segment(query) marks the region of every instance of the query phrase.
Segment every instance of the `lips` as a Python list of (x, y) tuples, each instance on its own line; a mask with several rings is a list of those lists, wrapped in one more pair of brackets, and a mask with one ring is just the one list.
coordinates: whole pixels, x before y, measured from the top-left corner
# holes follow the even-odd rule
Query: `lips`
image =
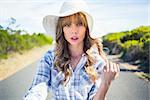
[(78, 40), (78, 37), (74, 36), (75, 37), (71, 37), (72, 40)]

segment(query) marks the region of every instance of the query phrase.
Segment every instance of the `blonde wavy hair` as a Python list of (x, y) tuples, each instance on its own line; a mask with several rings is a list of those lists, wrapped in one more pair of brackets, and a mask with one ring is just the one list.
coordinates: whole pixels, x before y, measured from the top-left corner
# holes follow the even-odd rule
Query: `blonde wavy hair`
[(98, 48), (99, 52), (99, 53), (104, 59), (106, 58), (105, 54), (102, 49), (103, 49), (103, 47), (101, 43), (98, 39), (94, 39), (90, 37), (89, 32), (89, 30), (86, 18), (84, 14), (80, 12), (78, 13), (77, 13), (73, 15), (64, 17), (60, 17), (58, 20), (58, 22), (56, 28), (56, 40), (55, 55), (55, 59), (54, 64), (55, 68), (59, 71), (62, 71), (64, 73), (65, 77), (63, 81), (65, 83), (67, 80), (71, 75), (72, 74), (69, 68), (70, 58), (70, 56), (68, 46), (67, 40), (65, 39), (63, 31), (63, 27), (68, 23), (66, 22), (70, 22), (71, 20), (71, 16), (75, 16), (75, 21), (78, 21), (76, 22), (84, 26), (85, 26), (86, 30), (86, 34), (84, 40), (84, 45), (83, 50), (84, 48), (84, 53), (86, 53), (87, 57), (88, 58), (86, 63), (85, 65), (85, 69), (87, 73), (90, 77), (93, 82), (95, 82), (97, 78), (97, 76), (96, 71), (95, 71), (93, 66), (95, 62), (95, 61), (92, 56), (85, 52), (88, 50), (92, 47), (92, 45), (96, 44)]

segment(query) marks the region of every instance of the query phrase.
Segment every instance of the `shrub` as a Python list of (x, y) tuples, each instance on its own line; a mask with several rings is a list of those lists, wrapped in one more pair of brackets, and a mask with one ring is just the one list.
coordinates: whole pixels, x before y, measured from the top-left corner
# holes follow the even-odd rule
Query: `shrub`
[(7, 31), (8, 30), (5, 30), (1, 29), (0, 32), (0, 56), (4, 55), (8, 55), (7, 54), (10, 44), (9, 35)]
[(150, 41), (150, 26), (141, 26), (139, 27), (134, 29), (130, 31), (114, 33), (108, 34), (104, 36), (103, 37), (103, 42), (104, 46), (108, 47), (110, 50), (111, 54), (117, 54), (123, 52), (122, 58), (123, 60), (128, 61), (134, 63), (138, 62), (140, 63), (142, 67), (140, 67), (144, 72), (148, 72), (149, 64), (149, 59)]
[(51, 39), (53, 38), (43, 35), (45, 34), (39, 33), (37, 34), (35, 33), (31, 35), (27, 34), (22, 34), (24, 35), (19, 34), (22, 32), (20, 30), (16, 30), (12, 31), (15, 33), (11, 34), (8, 34), (10, 33), (6, 30), (2, 29), (0, 29), (0, 59), (5, 58), (7, 58), (8, 53), (13, 52), (17, 52), (21, 53), (24, 50), (28, 50), (36, 46), (42, 46), (46, 44), (51, 44), (53, 40)]
[(141, 58), (142, 54), (142, 49), (143, 43), (141, 42), (136, 41), (138, 40), (131, 40), (127, 41), (123, 44), (122, 45), (124, 51), (123, 52), (122, 58), (126, 61), (135, 61)]
[(143, 44), (142, 50), (143, 49), (142, 53), (142, 57), (140, 58), (141, 62), (141, 66), (143, 66), (141, 68), (143, 71), (148, 73), (149, 71), (149, 64), (150, 58), (149, 54), (150, 46), (150, 39), (146, 40)]

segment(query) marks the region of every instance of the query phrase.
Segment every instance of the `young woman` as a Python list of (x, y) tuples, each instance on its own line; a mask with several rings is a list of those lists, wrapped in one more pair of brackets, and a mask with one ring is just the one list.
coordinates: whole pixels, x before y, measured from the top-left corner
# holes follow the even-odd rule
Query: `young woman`
[(119, 67), (118, 65), (107, 60), (105, 53), (103, 52), (103, 48), (101, 42), (97, 39), (93, 39), (91, 31), (92, 31), (92, 26), (93, 22), (92, 18), (87, 10), (85, 2), (83, 1), (79, 3), (71, 1), (72, 2), (64, 2), (59, 15), (49, 15), (44, 17), (43, 24), (46, 31), (54, 36), (55, 42), (55, 46), (54, 50), (48, 51), (43, 58), (42, 58), (38, 67), (37, 73), (31, 87), (24, 98), (24, 100), (45, 100), (47, 96), (47, 91), (51, 91), (54, 100), (104, 100), (106, 94), (113, 79), (118, 75), (119, 71)]

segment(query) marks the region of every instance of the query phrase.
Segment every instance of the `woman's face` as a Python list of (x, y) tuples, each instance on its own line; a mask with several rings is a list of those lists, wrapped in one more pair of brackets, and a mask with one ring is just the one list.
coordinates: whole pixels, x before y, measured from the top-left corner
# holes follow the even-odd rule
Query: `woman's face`
[(69, 21), (66, 22), (63, 28), (64, 36), (67, 41), (70, 45), (78, 45), (82, 44), (85, 36), (86, 28), (83, 24), (82, 21), (78, 20), (79, 19), (75, 17), (77, 16), (71, 16)]

